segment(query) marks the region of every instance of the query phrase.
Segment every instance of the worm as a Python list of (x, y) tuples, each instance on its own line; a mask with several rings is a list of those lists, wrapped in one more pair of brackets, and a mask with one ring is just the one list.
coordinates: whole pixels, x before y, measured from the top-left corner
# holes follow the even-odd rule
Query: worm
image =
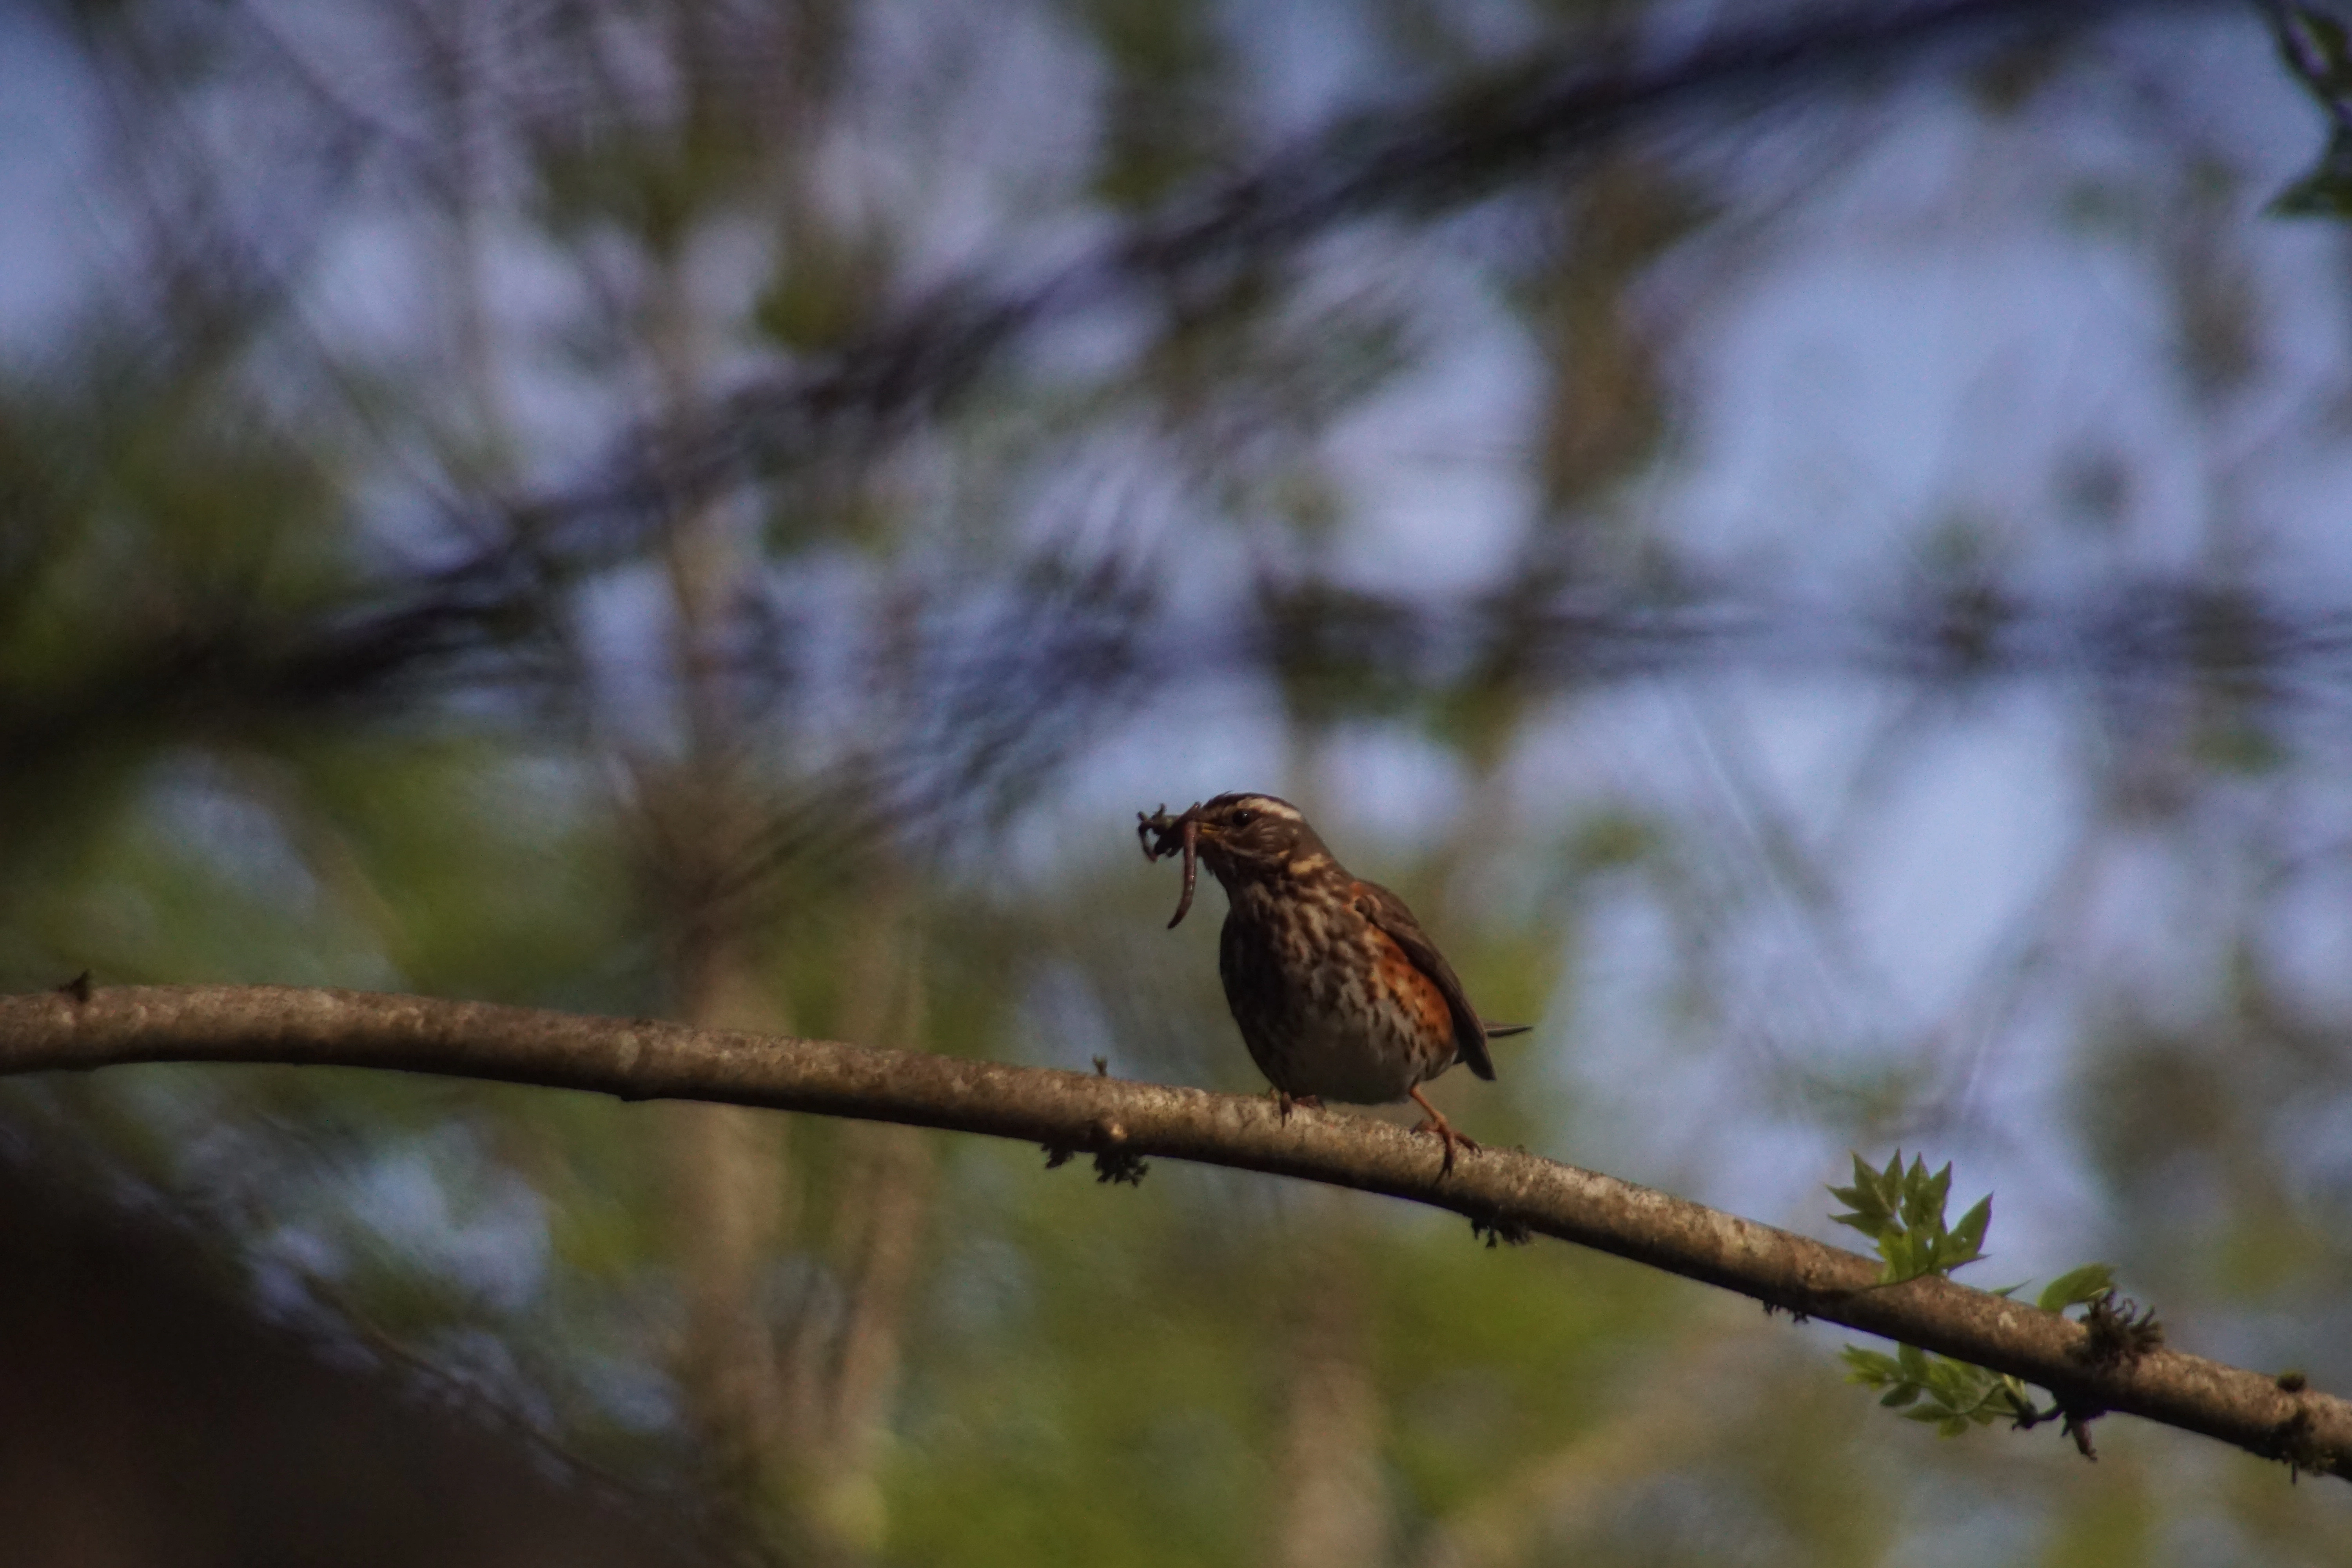
[(1196, 806), (1171, 819), (1163, 805), (1154, 814), (1139, 813), (1138, 837), (1148, 861), (1181, 853), (1183, 859), (1182, 890), (1177, 909), (1168, 924), (1170, 930), (1181, 921), (1192, 903), (1197, 883), (1197, 849), (1199, 827)]
[(1183, 862), (1182, 888), (1179, 904), (1168, 925), (1168, 929), (1172, 929), (1183, 920), (1191, 906), (1194, 896), (1197, 874), (1197, 842), (1199, 827), (1198, 820), (1188, 812), (1182, 819), (1181, 825)]

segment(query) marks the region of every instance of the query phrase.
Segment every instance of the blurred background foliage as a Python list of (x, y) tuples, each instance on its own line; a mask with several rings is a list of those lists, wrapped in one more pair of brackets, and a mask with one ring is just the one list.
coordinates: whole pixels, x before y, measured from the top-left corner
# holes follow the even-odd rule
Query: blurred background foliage
[[(1997, 1194), (1985, 1285), (2108, 1258), (2187, 1349), (2352, 1388), (2352, 348), (2342, 28), (2233, 5), (1717, 5), (1706, 0), (29, 0), (0, 25), (0, 980), (340, 984), (787, 1031), (1254, 1091), (1213, 979), (1213, 918), (1163, 931), (1174, 881), (1137, 863), (1129, 812), (1247, 786), (1300, 800), (1352, 866), (1406, 892), (1493, 1015), (1537, 1021), (1490, 1088), (1449, 1077), (1437, 1097), (1466, 1129), (1833, 1238), (1826, 1185), (1900, 1142)], [(877, 1127), (346, 1073), (146, 1068), (0, 1085), (0, 1170), (174, 1228), (116, 1261), (166, 1305), (81, 1350), (17, 1339), (24, 1357), (242, 1368), (192, 1393), (145, 1382), (146, 1421), (245, 1442), (221, 1415), (335, 1366), (526, 1456), (537, 1483), (646, 1512), (671, 1553), (814, 1563), (2326, 1563), (2352, 1552), (2352, 1499), (2179, 1434), (2106, 1422), (2095, 1467), (2047, 1433), (1937, 1441), (1841, 1383), (1835, 1335), (1566, 1247), (1481, 1248), (1455, 1221), (1163, 1163), (1139, 1189), (1097, 1186), (1025, 1151)], [(356, 1422), (296, 1442), (377, 1444), (322, 1478), (252, 1451), (256, 1503), (197, 1556), (184, 1499), (92, 1436), (77, 1512), (32, 1462), (37, 1405), (18, 1409), (0, 1521), (43, 1562), (264, 1562), (297, 1492), (428, 1515), (454, 1496), (393, 1453), (446, 1441)], [(432, 1548), (313, 1500), (354, 1561), (593, 1560), (531, 1531)], [(237, 1362), (168, 1304), (199, 1279), (308, 1360)], [(69, 1279), (33, 1225), (5, 1289), (26, 1311)], [(121, 1520), (141, 1508), (186, 1527), (146, 1555)]]

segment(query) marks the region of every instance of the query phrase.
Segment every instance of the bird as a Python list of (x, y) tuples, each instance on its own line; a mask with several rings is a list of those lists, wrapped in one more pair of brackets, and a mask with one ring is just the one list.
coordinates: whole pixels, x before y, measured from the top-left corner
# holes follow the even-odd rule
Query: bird
[(1526, 1032), (1528, 1025), (1487, 1025), (1474, 1009), (1457, 975), (1401, 898), (1385, 887), (1355, 878), (1340, 865), (1297, 806), (1275, 795), (1245, 792), (1223, 794), (1177, 815), (1138, 813), (1138, 831), (1147, 859), (1183, 856), (1184, 885), (1171, 928), (1181, 922), (1192, 903), (1197, 862), (1205, 863), (1226, 893), (1230, 910), (1221, 932), (1219, 969), (1228, 1005), (1251, 1057), (1271, 1085), (1281, 1113), (1329, 1100), (1363, 1105), (1412, 1100), (1426, 1115), (1413, 1131), (1436, 1134), (1443, 1149), (1440, 1179), (1453, 1172), (1457, 1149), (1477, 1150), (1423, 1094), (1421, 1086), (1461, 1061), (1481, 1080), (1496, 1079), (1488, 1040)]

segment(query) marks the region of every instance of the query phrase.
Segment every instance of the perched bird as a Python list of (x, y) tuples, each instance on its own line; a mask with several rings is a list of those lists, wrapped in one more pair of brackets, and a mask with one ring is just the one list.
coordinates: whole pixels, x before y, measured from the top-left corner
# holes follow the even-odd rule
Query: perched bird
[(1427, 1115), (1413, 1131), (1434, 1132), (1444, 1143), (1443, 1174), (1452, 1170), (1457, 1147), (1475, 1149), (1423, 1095), (1420, 1086), (1461, 1060), (1483, 1080), (1496, 1078), (1488, 1039), (1525, 1032), (1527, 1026), (1487, 1026), (1471, 1006), (1457, 976), (1401, 899), (1385, 887), (1356, 879), (1339, 865), (1295, 805), (1271, 795), (1237, 792), (1195, 805), (1179, 816), (1138, 814), (1146, 858), (1184, 856), (1183, 889), (1171, 928), (1183, 919), (1194, 896), (1196, 855), (1223, 886), (1230, 906), (1220, 941), (1220, 973), (1231, 1010), (1252, 1058), (1269, 1080), (1286, 1113), (1292, 1103), (1387, 1103), (1411, 1098)]

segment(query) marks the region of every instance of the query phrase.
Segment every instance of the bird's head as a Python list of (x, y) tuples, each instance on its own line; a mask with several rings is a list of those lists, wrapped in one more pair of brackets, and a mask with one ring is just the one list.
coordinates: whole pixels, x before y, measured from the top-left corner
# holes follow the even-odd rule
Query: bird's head
[(1293, 862), (1326, 854), (1319, 838), (1295, 806), (1278, 797), (1253, 793), (1224, 794), (1196, 807), (1201, 858), (1220, 881), (1229, 886), (1238, 879), (1277, 874)]
[(1189, 910), (1194, 882), (1193, 857), (1204, 862), (1230, 893), (1239, 883), (1309, 871), (1330, 863), (1328, 850), (1297, 807), (1276, 796), (1246, 792), (1223, 794), (1171, 818), (1164, 809), (1152, 816), (1139, 815), (1139, 830), (1148, 859), (1181, 854), (1185, 858), (1184, 889), (1171, 927)]

